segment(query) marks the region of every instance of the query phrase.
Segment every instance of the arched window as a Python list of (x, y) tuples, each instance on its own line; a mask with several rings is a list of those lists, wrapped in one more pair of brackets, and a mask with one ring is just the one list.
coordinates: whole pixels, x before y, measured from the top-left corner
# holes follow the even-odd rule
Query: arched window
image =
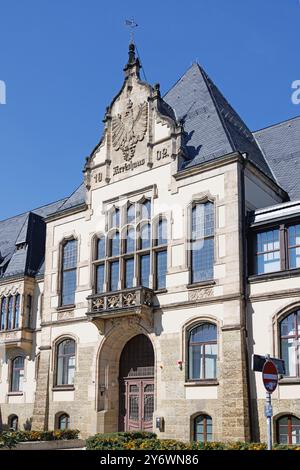
[(61, 285), (61, 305), (73, 305), (75, 300), (76, 282), (77, 256), (77, 240), (73, 239), (64, 243), (62, 251), (62, 262)]
[(194, 440), (197, 442), (208, 442), (212, 441), (212, 419), (210, 416), (206, 415), (198, 415), (194, 420)]
[(129, 204), (127, 208), (126, 220), (127, 224), (129, 224), (135, 222), (136, 217), (135, 212), (135, 204)]
[(65, 385), (74, 385), (75, 365), (75, 341), (72, 339), (65, 339), (57, 345), (56, 352), (57, 356), (56, 361), (56, 385), (60, 386)]
[(146, 249), (150, 248), (151, 234), (151, 227), (149, 223), (145, 223), (147, 224), (143, 224), (140, 229), (140, 249)]
[(193, 205), (191, 217), (191, 254), (190, 258), (191, 262), (191, 282), (194, 283), (213, 279), (214, 255), (214, 204), (209, 201), (205, 203), (197, 203)]
[(111, 227), (119, 227), (120, 223), (120, 209), (115, 207), (112, 209), (111, 216)]
[(65, 430), (70, 428), (70, 417), (67, 413), (63, 413), (61, 414), (60, 414), (57, 421), (57, 425), (59, 430)]
[(277, 420), (277, 440), (279, 444), (300, 444), (300, 419), (294, 416), (290, 415), (286, 415), (281, 417)]
[(164, 218), (160, 218), (156, 226), (155, 241), (155, 254), (154, 258), (155, 266), (155, 289), (165, 289), (166, 287), (167, 260), (167, 220)]
[(5, 297), (3, 297), (1, 303), (1, 317), (0, 328), (1, 330), (5, 330), (6, 328), (6, 314), (7, 302), (7, 298)]
[(151, 219), (151, 201), (147, 199), (141, 205), (141, 219)]
[(189, 380), (204, 380), (215, 379), (217, 376), (217, 326), (210, 323), (206, 323), (199, 325), (190, 330), (188, 342), (188, 357), (189, 361), (188, 372), (188, 376)]
[(96, 293), (101, 293), (104, 291), (105, 273), (105, 265), (106, 247), (105, 238), (106, 237), (102, 236), (96, 240), (96, 259), (94, 263), (95, 269), (95, 273)]
[(13, 324), (14, 306), (14, 297), (12, 296), (10, 296), (8, 302), (8, 308), (7, 325), (7, 329), (10, 330), (13, 328)]
[(124, 252), (127, 254), (133, 253), (135, 249), (135, 232), (134, 228), (130, 227), (126, 229), (125, 242)]
[(116, 231), (112, 234), (111, 239), (110, 256), (119, 256), (120, 252), (120, 238), (119, 233), (120, 232)]
[(299, 345), (300, 337), (300, 310), (292, 313), (285, 317), (280, 323), (280, 338), (281, 358), (284, 359), (286, 368), (286, 375), (293, 377), (300, 377), (300, 362), (299, 357), (300, 349)]
[(11, 367), (11, 392), (23, 392), (24, 369), (24, 357), (20, 356), (19, 356), (12, 360)]
[(18, 416), (16, 415), (12, 415), (8, 417), (8, 426), (10, 430), (17, 431), (18, 429)]
[(15, 298), (15, 304), (14, 321), (14, 328), (19, 328), (20, 324), (20, 296), (18, 293)]

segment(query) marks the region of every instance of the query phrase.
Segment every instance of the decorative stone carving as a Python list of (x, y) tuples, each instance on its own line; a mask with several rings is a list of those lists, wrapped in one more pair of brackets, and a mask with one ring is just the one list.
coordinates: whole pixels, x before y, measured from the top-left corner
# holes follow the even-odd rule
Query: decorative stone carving
[(74, 311), (66, 311), (64, 312), (58, 312), (58, 316), (57, 317), (58, 321), (65, 320), (69, 319), (74, 318)]
[(147, 129), (148, 117), (148, 105), (146, 101), (139, 105), (137, 111), (133, 110), (133, 102), (129, 99), (127, 105), (127, 109), (123, 115), (118, 114), (118, 115), (112, 118), (112, 143), (115, 150), (122, 150), (124, 159), (126, 161), (130, 161), (134, 155), (137, 142), (143, 140)]
[(119, 304), (119, 297), (118, 295), (114, 295), (107, 298), (107, 304), (108, 308), (117, 308)]
[(129, 292), (131, 293), (125, 294), (123, 296), (123, 304), (126, 308), (126, 306), (131, 306), (136, 304), (136, 294), (133, 292)]
[(190, 291), (188, 297), (190, 302), (191, 301), (196, 301), (211, 297), (213, 294), (213, 288), (211, 287), (206, 287), (208, 288), (199, 289)]
[(92, 304), (92, 308), (96, 310), (102, 310), (104, 307), (104, 298), (102, 297), (98, 298), (95, 298), (97, 299), (93, 300)]

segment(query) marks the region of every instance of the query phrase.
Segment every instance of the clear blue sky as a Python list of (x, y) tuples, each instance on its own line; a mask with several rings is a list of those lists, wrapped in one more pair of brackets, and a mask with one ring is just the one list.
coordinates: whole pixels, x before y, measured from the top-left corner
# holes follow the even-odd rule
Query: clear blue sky
[(100, 138), (105, 108), (122, 85), (123, 77), (122, 69), (127, 59), (129, 34), (124, 25), (125, 18), (134, 16), (139, 25), (136, 41), (149, 83), (160, 82), (163, 93), (173, 84), (196, 59), (201, 64), (253, 131), (300, 114), (300, 107), (291, 103), (291, 82), (300, 79), (299, 55), (300, 33), (300, 0), (152, 0), (147, 2), (139, 0), (0, 0), (0, 79), (5, 81), (7, 88), (7, 105), (0, 105), (0, 156), (1, 160), (0, 207), (0, 220), (69, 195), (82, 180), (82, 170), (85, 158)]

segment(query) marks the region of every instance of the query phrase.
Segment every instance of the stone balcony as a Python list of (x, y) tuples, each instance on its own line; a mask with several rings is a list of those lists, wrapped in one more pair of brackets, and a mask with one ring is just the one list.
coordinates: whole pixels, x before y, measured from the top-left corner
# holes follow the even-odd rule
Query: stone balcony
[(33, 340), (33, 332), (31, 329), (23, 328), (13, 330), (4, 330), (0, 331), (0, 347), (4, 347), (5, 349), (14, 348), (21, 348), (30, 351), (32, 346)]
[(89, 305), (88, 312), (86, 313), (89, 319), (96, 324), (99, 330), (103, 330), (105, 320), (128, 316), (144, 317), (148, 319), (148, 321), (152, 322), (152, 317), (153, 299), (154, 295), (153, 290), (145, 287), (135, 287), (118, 291), (92, 295), (88, 297)]

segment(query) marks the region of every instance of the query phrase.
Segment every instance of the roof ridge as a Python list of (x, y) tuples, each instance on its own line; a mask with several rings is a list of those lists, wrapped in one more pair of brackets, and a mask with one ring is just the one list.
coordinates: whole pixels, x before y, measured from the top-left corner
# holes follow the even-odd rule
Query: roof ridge
[(254, 134), (264, 130), (270, 129), (292, 121), (300, 119), (300, 115), (292, 118), (287, 119), (271, 125), (267, 126), (264, 127), (257, 130), (252, 131), (252, 134)]
[(199, 65), (197, 62), (193, 62), (185, 71), (173, 84), (168, 90), (162, 97), (164, 99), (167, 94), (174, 88), (187, 73), (190, 69), (196, 65), (200, 66)]
[[(211, 98), (213, 102), (219, 118), (227, 137), (229, 142), (232, 147), (233, 151), (236, 151), (235, 144), (229, 131), (226, 125), (224, 117), (221, 112), (219, 108), (219, 106), (213, 93), (211, 88), (211, 84), (209, 82), (211, 81), (213, 85), (217, 88), (217, 87), (212, 80), (206, 73), (204, 69), (197, 63), (200, 73), (201, 73), (206, 85), (209, 92)], [(218, 90), (222, 95), (223, 97), (223, 95), (220, 90)], [(229, 105), (230, 105), (227, 101), (225, 97), (224, 98)]]
[[(56, 203), (62, 202), (62, 204), (69, 198), (68, 196), (63, 198), (62, 198), (47, 204), (45, 204), (43, 205), (30, 210), (25, 211), (15, 215), (9, 217), (4, 219), (0, 220), (0, 224), (3, 222), (9, 221), (9, 220), (23, 216), (27, 215), (25, 214), (33, 213), (38, 210), (49, 206)], [(38, 215), (40, 214), (35, 214)]]

